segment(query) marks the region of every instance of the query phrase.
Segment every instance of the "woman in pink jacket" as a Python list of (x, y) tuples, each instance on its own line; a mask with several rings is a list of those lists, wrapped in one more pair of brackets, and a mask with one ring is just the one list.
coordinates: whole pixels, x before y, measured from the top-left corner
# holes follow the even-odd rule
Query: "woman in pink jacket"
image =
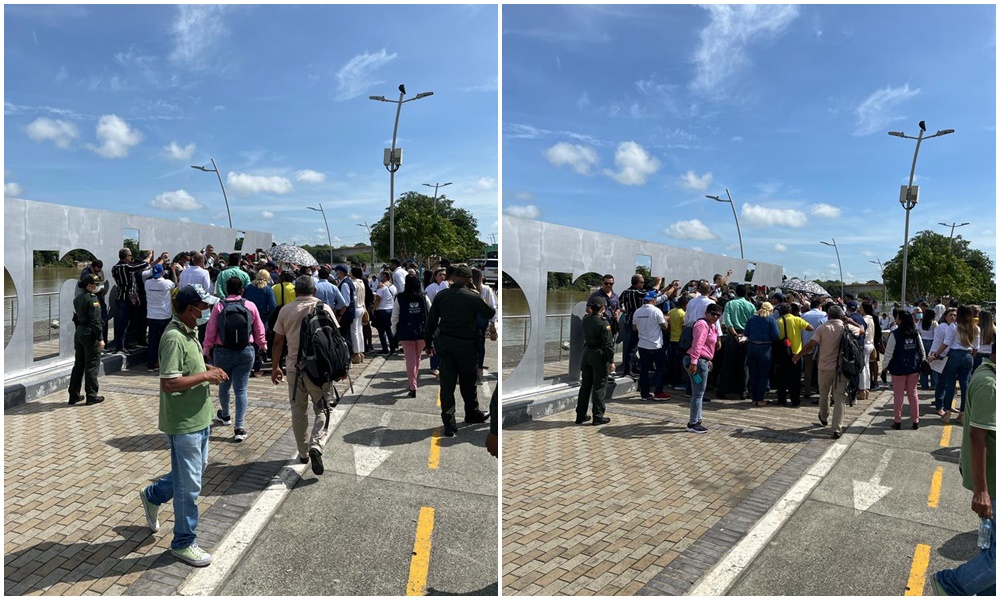
[(707, 429), (701, 424), (702, 416), (702, 405), (709, 372), (712, 368), (712, 360), (718, 345), (718, 334), (716, 325), (723, 311), (717, 304), (713, 303), (707, 306), (705, 310), (705, 317), (696, 321), (693, 325), (692, 334), (692, 343), (683, 359), (684, 365), (691, 379), (692, 389), (690, 404), (690, 418), (685, 431), (701, 434), (706, 433)]

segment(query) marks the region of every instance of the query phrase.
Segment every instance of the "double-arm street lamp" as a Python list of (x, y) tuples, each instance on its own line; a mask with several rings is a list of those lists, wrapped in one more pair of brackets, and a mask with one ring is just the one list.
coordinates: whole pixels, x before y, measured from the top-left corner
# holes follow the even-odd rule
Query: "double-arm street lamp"
[(328, 244), (330, 248), (330, 256), (331, 266), (334, 261), (334, 257), (333, 250), (332, 241), (328, 224), (327, 220), (325, 216), (325, 212), (322, 207), (321, 202), (318, 209), (317, 207), (307, 206), (308, 209), (321, 212), (324, 222), (326, 229), (328, 240)]
[(214, 160), (210, 158), (213, 167), (211, 170), (204, 166), (191, 165), (192, 168), (206, 172), (213, 172), (217, 175), (224, 197), (230, 229), (234, 228), (233, 227), (227, 195), (220, 173)]
[(744, 255), (742, 238), (738, 219), (732, 197), (727, 187), (725, 190), (727, 194), (728, 200), (718, 196), (706, 195), (707, 198), (714, 200), (718, 202), (727, 203), (731, 205), (736, 222), (741, 254), (741, 259), (745, 259)]
[(433, 95), (433, 92), (418, 93), (415, 97), (405, 100), (403, 99), (406, 93), (404, 84), (400, 84), (399, 88), (400, 94), (398, 100), (390, 100), (382, 96), (369, 96), (371, 100), (397, 104), (391, 147), (384, 152), (384, 165), (390, 174), (390, 191), (389, 222), (390, 230), (389, 251), (390, 257), (395, 257), (394, 248), (394, 175), (401, 165), (401, 149), (396, 149), (396, 142), (400, 115), (402, 104)]
[(371, 246), (372, 250), (372, 264), (371, 268), (373, 269), (375, 268), (376, 258), (374, 246), (373, 241), (371, 237), (371, 229), (365, 220), (362, 224), (356, 224), (357, 226), (366, 228), (368, 232), (369, 238), (369, 242)]
[(918, 189), (913, 186), (915, 167), (920, 146), (923, 140), (954, 133), (953, 129), (940, 130), (929, 136), (923, 137), (926, 129), (924, 120), (919, 122), (920, 132), (917, 137), (908, 136), (901, 132), (888, 132), (890, 136), (917, 140), (916, 146), (911, 168), (908, 185), (904, 188), (901, 187), (900, 202), (906, 212), (904, 241), (903, 248), (902, 281), (902, 287), (900, 304), (905, 307), (906, 287), (908, 259), (908, 247), (910, 211), (914, 208), (918, 201)]
[(971, 223), (965, 222), (960, 224), (954, 223), (950, 224), (939, 222), (940, 225), (951, 228), (951, 232), (949, 238), (949, 254), (951, 254), (952, 247), (952, 243), (954, 236), (954, 232), (956, 227), (960, 227), (969, 225)]
[(434, 209), (436, 213), (436, 202), (438, 195), (438, 188), (447, 186), (452, 184), (452, 182), (445, 183), (439, 183), (431, 184), (427, 183), (421, 184), (428, 187), (435, 187), (434, 195), (433, 200), (434, 198)]
[(886, 303), (888, 302), (887, 291), (884, 278), (884, 267), (880, 260), (881, 259), (869, 260), (870, 263), (878, 265), (880, 269), (880, 273), (883, 281), (883, 302)]
[(820, 240), (820, 243), (825, 245), (834, 247), (836, 254), (838, 262), (838, 268), (840, 273), (841, 289), (841, 300), (844, 296), (844, 280), (840, 257), (839, 254), (839, 249), (834, 238), (832, 238), (832, 243)]

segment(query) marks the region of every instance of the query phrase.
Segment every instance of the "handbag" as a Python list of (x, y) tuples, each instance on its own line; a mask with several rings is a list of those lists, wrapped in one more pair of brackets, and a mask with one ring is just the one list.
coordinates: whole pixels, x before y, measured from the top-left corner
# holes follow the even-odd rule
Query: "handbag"
[(930, 376), (932, 372), (932, 368), (929, 362), (925, 358), (921, 362), (921, 374), (924, 376)]
[(787, 324), (785, 321), (785, 315), (779, 320), (783, 323), (785, 338), (782, 340), (780, 340), (784, 349), (784, 354), (789, 358), (793, 357), (794, 353), (792, 351), (791, 342), (787, 335)]

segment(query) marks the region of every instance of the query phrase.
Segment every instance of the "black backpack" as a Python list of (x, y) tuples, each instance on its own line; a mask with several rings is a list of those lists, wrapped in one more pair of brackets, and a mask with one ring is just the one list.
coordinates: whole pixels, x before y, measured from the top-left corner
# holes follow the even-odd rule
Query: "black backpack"
[(678, 344), (679, 350), (683, 353), (687, 353), (690, 349), (693, 343), (693, 330), (694, 324), (698, 321), (708, 321), (704, 318), (701, 318), (690, 324), (683, 327)]
[(842, 375), (848, 378), (848, 393), (852, 388), (856, 391), (860, 375), (863, 371), (865, 366), (865, 356), (862, 348), (856, 337), (850, 333), (849, 329), (845, 324), (840, 343), (840, 352), (838, 358), (838, 372)]
[[(297, 372), (305, 374), (314, 385), (321, 387), (329, 382), (342, 380), (349, 377), (349, 371), (351, 363), (351, 354), (347, 344), (340, 332), (333, 317), (325, 309), (324, 303), (319, 301), (313, 310), (304, 317), (300, 329), (300, 340), (296, 365)], [(339, 401), (339, 393), (334, 388)]]
[(221, 345), (229, 350), (240, 351), (249, 346), (252, 322), (252, 317), (245, 305), (245, 300), (241, 299), (230, 301), (223, 300), (223, 309), (220, 313), (220, 331)]

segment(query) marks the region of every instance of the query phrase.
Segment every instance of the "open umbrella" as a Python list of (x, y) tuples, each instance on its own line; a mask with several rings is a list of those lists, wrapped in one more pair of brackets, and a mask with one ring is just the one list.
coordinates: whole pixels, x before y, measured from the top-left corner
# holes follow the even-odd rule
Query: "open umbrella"
[(811, 281), (799, 279), (800, 278), (791, 278), (781, 284), (781, 289), (808, 293), (814, 295), (821, 295), (830, 296), (830, 294), (821, 286)]
[(285, 244), (281, 244), (272, 247), (266, 251), (267, 256), (273, 261), (285, 263), (289, 263), (301, 266), (314, 266), (318, 265), (318, 261), (307, 251), (301, 247)]

